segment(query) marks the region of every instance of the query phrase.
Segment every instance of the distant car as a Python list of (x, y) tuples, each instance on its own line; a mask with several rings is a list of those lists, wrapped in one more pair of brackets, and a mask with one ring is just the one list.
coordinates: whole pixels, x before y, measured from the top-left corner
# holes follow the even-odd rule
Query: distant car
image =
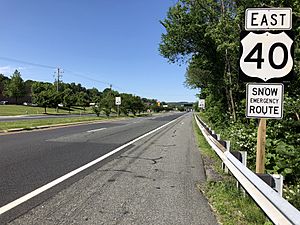
[(0, 101), (0, 105), (6, 105), (8, 102), (9, 101)]

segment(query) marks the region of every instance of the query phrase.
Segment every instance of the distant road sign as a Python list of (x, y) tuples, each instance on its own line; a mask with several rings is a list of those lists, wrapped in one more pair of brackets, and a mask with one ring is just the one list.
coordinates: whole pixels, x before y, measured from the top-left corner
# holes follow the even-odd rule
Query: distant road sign
[(121, 97), (115, 97), (115, 105), (121, 105)]
[(277, 84), (255, 83), (249, 83), (246, 90), (247, 94), (247, 98), (246, 115), (247, 118), (275, 118), (279, 119), (283, 117), (283, 88), (284, 90), (283, 84)]
[(262, 81), (267, 82), (271, 82), (286, 81), (291, 80), (293, 69), (293, 36), (292, 32), (288, 31), (270, 32), (253, 32), (245, 31), (241, 33), (241, 45), (240, 70), (241, 80), (245, 81), (254, 82)]
[(245, 29), (249, 31), (252, 30), (291, 30), (292, 28), (292, 9), (290, 8), (248, 8), (247, 10), (246, 8), (245, 19)]
[(198, 106), (200, 109), (205, 109), (205, 99), (199, 99)]

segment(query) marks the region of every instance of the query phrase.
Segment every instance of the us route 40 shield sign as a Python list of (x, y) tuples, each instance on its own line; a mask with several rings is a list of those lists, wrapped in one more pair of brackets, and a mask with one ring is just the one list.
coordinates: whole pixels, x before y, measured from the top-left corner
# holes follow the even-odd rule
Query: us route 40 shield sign
[(245, 31), (241, 31), (240, 58), (240, 80), (247, 82), (264, 82), (273, 83), (287, 81), (291, 80), (293, 73), (293, 33), (290, 31), (259, 31), (255, 32)]

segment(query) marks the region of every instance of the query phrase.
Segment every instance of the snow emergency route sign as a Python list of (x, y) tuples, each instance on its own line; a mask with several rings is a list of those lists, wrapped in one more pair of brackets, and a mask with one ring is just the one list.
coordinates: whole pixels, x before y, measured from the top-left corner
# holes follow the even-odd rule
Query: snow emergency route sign
[(247, 95), (246, 118), (265, 118), (282, 119), (283, 115), (283, 94), (284, 88), (283, 84), (279, 84), (257, 83), (248, 83), (246, 89)]

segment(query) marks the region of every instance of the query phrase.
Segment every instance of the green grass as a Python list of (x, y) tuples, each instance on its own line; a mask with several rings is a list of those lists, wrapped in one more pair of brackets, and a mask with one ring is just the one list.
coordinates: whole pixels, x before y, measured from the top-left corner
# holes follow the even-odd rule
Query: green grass
[(222, 181), (212, 181), (206, 182), (206, 184), (200, 187), (201, 190), (208, 200), (216, 213), (218, 220), (224, 225), (270, 225), (272, 224), (252, 199), (248, 196), (244, 197), (242, 193), (236, 187), (236, 182), (234, 178), (228, 175), (222, 173), (220, 168), (221, 162), (220, 160), (213, 150), (206, 141), (200, 130), (197, 126), (195, 121), (193, 121), (193, 125), (197, 143), (203, 156), (211, 158), (213, 161), (213, 167), (217, 173), (221, 173)]
[(251, 198), (247, 196), (243, 197), (241, 192), (236, 188), (235, 181), (233, 178), (228, 177), (222, 181), (215, 182), (211, 181), (207, 183), (207, 184), (203, 189), (204, 194), (206, 195), (210, 203), (216, 211), (218, 215), (218, 217), (222, 224), (227, 225), (270, 225), (272, 224), (257, 205), (254, 202)]
[[(39, 126), (43, 126), (63, 124), (70, 124), (80, 122), (98, 121), (106, 119), (117, 119), (116, 115), (112, 113), (111, 117), (106, 117), (102, 115), (100, 117), (92, 116), (86, 116), (82, 117), (78, 115), (77, 117), (63, 118), (51, 118), (28, 120), (23, 120), (4, 122), (0, 122), (0, 132), (5, 132), (10, 129), (18, 129), (18, 128), (31, 130), (36, 128)], [(25, 106), (17, 105), (0, 105), (0, 116), (6, 116), (29, 115), (36, 115), (44, 113), (44, 108), (38, 107)], [(82, 108), (78, 107), (77, 108), (73, 107), (71, 113), (72, 114), (83, 114), (92, 113), (92, 107), (86, 108), (85, 112)], [(56, 115), (66, 114), (69, 115), (69, 110), (59, 109), (58, 114), (55, 109), (51, 108), (47, 108), (47, 114)], [(128, 117), (136, 117), (147, 116), (149, 115), (144, 113), (136, 116), (130, 115)], [(127, 117), (126, 116), (121, 116), (117, 118)]]
[(26, 129), (32, 129), (35, 127), (40, 126), (62, 124), (70, 124), (80, 122), (98, 121), (110, 119), (114, 119), (117, 117), (108, 117), (110, 118), (102, 117), (92, 117), (86, 116), (82, 117), (78, 116), (79, 117), (65, 118), (56, 118), (44, 119), (26, 120), (22, 120), (10, 122), (0, 122), (0, 131), (5, 131), (9, 129), (21, 128)]
[[(45, 109), (41, 107), (37, 107), (18, 105), (0, 105), (0, 116), (8, 116), (27, 115), (31, 115), (44, 114)], [(72, 107), (70, 113), (73, 114), (78, 114), (82, 113), (83, 114), (92, 113), (92, 109), (91, 107), (87, 107), (85, 111), (82, 108), (78, 107)], [(66, 109), (59, 109), (59, 111), (57, 113), (55, 108), (47, 108), (47, 114), (69, 114), (69, 111)]]
[[(208, 156), (213, 159), (221, 163), (221, 161), (214, 151), (213, 151), (200, 130), (197, 125), (194, 119), (193, 122), (194, 131), (196, 135), (198, 143), (198, 147), (202, 148), (201, 149), (201, 153), (207, 156)], [(216, 167), (215, 167), (216, 169), (218, 168)]]

